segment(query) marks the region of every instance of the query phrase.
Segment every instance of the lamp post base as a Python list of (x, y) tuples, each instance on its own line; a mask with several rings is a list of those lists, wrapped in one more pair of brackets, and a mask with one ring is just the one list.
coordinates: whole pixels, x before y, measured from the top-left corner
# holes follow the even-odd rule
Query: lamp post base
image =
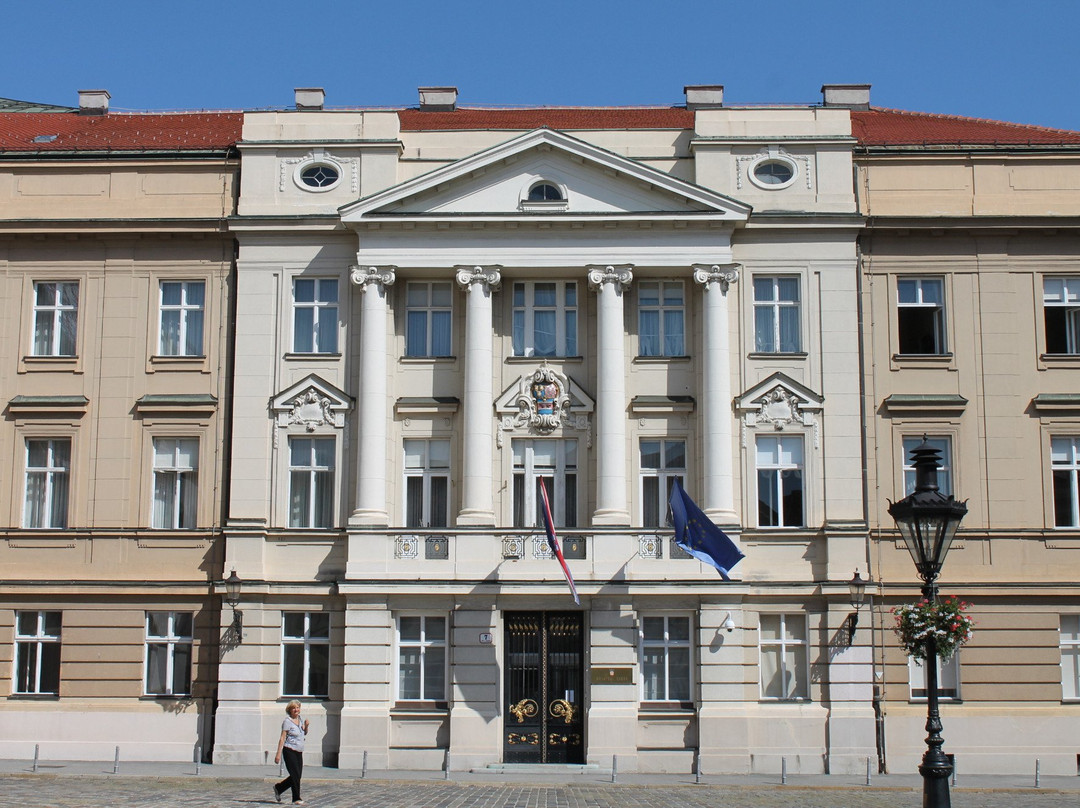
[(923, 778), (924, 783), (923, 794), (923, 808), (951, 808), (949, 781), (953, 768), (946, 758), (940, 761), (927, 761), (925, 757), (923, 762), (919, 767), (919, 771)]

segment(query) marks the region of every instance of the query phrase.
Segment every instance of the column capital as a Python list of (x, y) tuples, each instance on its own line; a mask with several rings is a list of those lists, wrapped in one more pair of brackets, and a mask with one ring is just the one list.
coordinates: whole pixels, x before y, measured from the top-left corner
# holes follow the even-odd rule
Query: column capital
[(495, 291), (499, 289), (501, 282), (501, 275), (502, 267), (498, 265), (482, 266), (478, 265), (460, 265), (455, 267), (455, 275), (457, 283), (466, 290), (474, 283), (480, 283), (486, 285), (489, 291)]
[(592, 265), (587, 267), (587, 276), (590, 289), (598, 292), (604, 283), (610, 282), (624, 289), (629, 287), (633, 278), (633, 265), (629, 264), (621, 265)]
[(693, 264), (693, 274), (694, 280), (708, 288), (708, 284), (715, 281), (719, 283), (721, 291), (726, 294), (730, 285), (736, 283), (739, 277), (739, 271), (742, 265), (737, 263), (727, 264)]
[(350, 279), (353, 284), (360, 286), (365, 286), (369, 284), (379, 284), (385, 287), (394, 284), (396, 277), (396, 266), (388, 265), (384, 266), (354, 265), (350, 267)]

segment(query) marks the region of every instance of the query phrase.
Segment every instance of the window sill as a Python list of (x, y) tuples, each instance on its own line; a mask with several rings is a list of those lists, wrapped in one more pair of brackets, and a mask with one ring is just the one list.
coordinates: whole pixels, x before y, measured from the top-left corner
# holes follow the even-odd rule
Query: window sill
[(445, 716), (448, 712), (448, 702), (444, 701), (397, 701), (391, 709), (391, 714), (424, 715)]
[(457, 355), (435, 356), (424, 356), (404, 355), (398, 360), (402, 364), (412, 364), (423, 365), (443, 363), (447, 364), (457, 362)]
[(759, 703), (764, 704), (800, 705), (808, 705), (812, 703), (810, 699), (801, 697), (784, 699), (774, 698), (763, 698), (759, 699)]
[(695, 711), (693, 702), (643, 702), (639, 703), (638, 713), (639, 717), (646, 715), (655, 715), (664, 716), (693, 714)]
[(633, 362), (637, 364), (652, 364), (675, 363), (688, 363), (692, 358), (688, 355), (658, 356), (650, 355), (638, 355), (633, 358)]
[(780, 360), (807, 359), (810, 354), (802, 351), (788, 352), (759, 352), (755, 351), (748, 354), (748, 358), (755, 359), (769, 360), (767, 359)]
[(284, 361), (324, 360), (328, 361), (341, 359), (343, 355), (339, 352), (329, 352), (325, 353), (317, 352), (302, 353), (296, 352), (287, 352), (284, 356)]
[(194, 697), (190, 694), (157, 695), (153, 694), (144, 694), (140, 697), (140, 701), (179, 701), (192, 700)]
[(894, 366), (905, 367), (932, 366), (947, 365), (953, 364), (954, 356), (952, 352), (937, 354), (893, 354), (892, 359)]
[(512, 355), (505, 357), (508, 364), (528, 364), (546, 361), (555, 361), (577, 363), (583, 362), (584, 357), (579, 355), (571, 356), (541, 356), (537, 355), (531, 356), (523, 356)]
[(1080, 354), (1054, 353), (1044, 353), (1039, 356), (1040, 362), (1047, 366), (1071, 368), (1080, 368)]
[(51, 693), (12, 693), (8, 698), (9, 700), (22, 701), (47, 701), (51, 702), (60, 700), (59, 694)]
[(311, 696), (289, 695), (281, 695), (275, 699), (276, 703), (287, 704), (292, 701), (297, 701), (303, 704), (321, 704), (330, 700), (330, 696)]
[(29, 355), (22, 357), (22, 366), (26, 371), (35, 372), (77, 371), (80, 367), (79, 356), (50, 356)]

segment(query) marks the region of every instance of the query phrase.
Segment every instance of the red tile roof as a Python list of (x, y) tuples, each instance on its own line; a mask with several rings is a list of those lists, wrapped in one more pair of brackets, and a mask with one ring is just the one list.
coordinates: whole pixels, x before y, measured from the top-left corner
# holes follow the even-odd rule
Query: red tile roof
[(448, 112), (424, 111), (413, 108), (398, 111), (402, 131), (455, 130), (530, 130), (545, 127), (553, 129), (569, 130), (640, 129), (693, 129), (695, 112), (679, 107), (552, 107), (523, 109), (463, 108)]
[(974, 118), (877, 108), (852, 112), (852, 133), (863, 146), (937, 145), (941, 146), (976, 145), (992, 146), (1043, 145), (1063, 145), (1080, 144), (1080, 132)]
[(229, 148), (240, 139), (244, 114), (238, 112), (182, 113), (110, 113), (103, 115), (81, 115), (77, 113), (14, 113), (0, 113), (0, 151), (35, 152), (92, 152), (222, 150)]

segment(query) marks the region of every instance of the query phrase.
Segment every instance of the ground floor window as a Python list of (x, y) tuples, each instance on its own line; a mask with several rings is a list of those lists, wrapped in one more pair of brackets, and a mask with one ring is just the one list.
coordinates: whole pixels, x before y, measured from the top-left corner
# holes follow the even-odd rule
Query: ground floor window
[[(946, 661), (936, 658), (938, 677), (938, 697), (942, 700), (960, 700), (960, 665), (959, 654), (955, 654)], [(909, 657), (909, 679), (911, 699), (915, 701), (927, 699), (927, 686), (926, 675), (928, 662)]]
[(59, 694), (61, 635), (61, 611), (21, 611), (16, 614), (16, 670), (15, 692), (21, 694)]
[(447, 633), (446, 618), (442, 616), (403, 616), (398, 618), (398, 700), (403, 701), (423, 700), (428, 701), (444, 701), (446, 697)]
[(691, 702), (691, 629), (689, 616), (658, 616), (644, 615), (641, 619), (641, 653), (642, 701), (681, 702)]
[(801, 614), (762, 614), (760, 618), (760, 686), (762, 699), (785, 700), (804, 700), (809, 698), (809, 676), (806, 616)]
[(329, 679), (330, 619), (329, 614), (320, 612), (285, 612), (283, 616), (282, 657), (282, 696), (293, 697), (327, 697), (329, 693)]
[(1060, 619), (1060, 645), (1062, 676), (1062, 694), (1063, 700), (1080, 700), (1080, 615), (1062, 615)]
[(193, 615), (186, 612), (152, 611), (146, 613), (145, 694), (150, 695), (165, 696), (188, 695), (191, 689), (191, 674), (193, 650)]

